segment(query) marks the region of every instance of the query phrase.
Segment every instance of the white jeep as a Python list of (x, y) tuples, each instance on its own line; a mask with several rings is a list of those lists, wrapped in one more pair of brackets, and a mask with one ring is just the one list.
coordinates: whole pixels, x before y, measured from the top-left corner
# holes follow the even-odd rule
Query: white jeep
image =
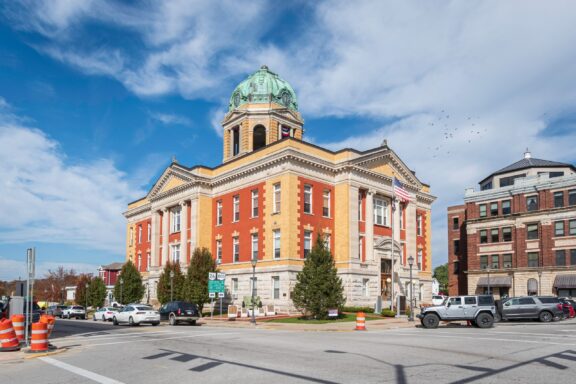
[(493, 296), (489, 295), (478, 295), (476, 296), (456, 296), (447, 298), (442, 305), (427, 307), (422, 309), (421, 313), (417, 316), (420, 320), (423, 328), (437, 328), (440, 321), (450, 322), (451, 321), (470, 321), (471, 324), (479, 328), (488, 328), (492, 327), (497, 313), (494, 301)]

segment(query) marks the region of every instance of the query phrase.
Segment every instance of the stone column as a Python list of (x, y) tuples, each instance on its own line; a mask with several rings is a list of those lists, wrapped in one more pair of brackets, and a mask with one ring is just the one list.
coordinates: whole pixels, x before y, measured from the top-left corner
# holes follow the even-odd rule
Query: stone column
[(185, 201), (180, 202), (181, 210), (181, 233), (180, 237), (181, 241), (180, 250), (180, 260), (181, 264), (187, 264), (188, 260), (187, 261), (188, 253), (188, 203), (189, 202)]
[(168, 253), (169, 233), (169, 216), (170, 212), (168, 208), (163, 208), (162, 213), (163, 211), (162, 224), (162, 265), (165, 265), (167, 263), (169, 252)]
[(159, 265), (159, 212), (155, 210), (152, 214), (151, 223), (151, 266), (158, 267)]
[(367, 191), (365, 202), (365, 229), (365, 237), (366, 259), (367, 261), (374, 260), (375, 256), (374, 249), (374, 218), (373, 199), (375, 192), (373, 189)]

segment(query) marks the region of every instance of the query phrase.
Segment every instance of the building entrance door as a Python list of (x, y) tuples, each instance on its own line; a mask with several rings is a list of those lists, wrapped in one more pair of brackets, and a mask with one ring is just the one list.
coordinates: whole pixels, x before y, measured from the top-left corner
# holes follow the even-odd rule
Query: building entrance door
[(392, 288), (391, 281), (391, 264), (390, 260), (382, 259), (381, 262), (381, 297), (383, 302), (389, 302), (391, 299), (391, 293), (392, 295), (391, 288)]

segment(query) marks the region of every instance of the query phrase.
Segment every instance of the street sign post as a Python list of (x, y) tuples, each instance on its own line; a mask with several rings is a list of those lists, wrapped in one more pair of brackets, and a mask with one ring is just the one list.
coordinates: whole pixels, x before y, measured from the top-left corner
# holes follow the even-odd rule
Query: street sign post
[[(226, 277), (225, 273), (221, 273), (209, 272), (208, 279), (209, 277), (208, 285), (209, 297), (212, 298), (216, 297), (216, 293), (220, 301), (220, 315), (222, 315), (222, 299), (224, 298), (225, 290), (225, 277)], [(213, 299), (211, 305), (211, 317), (213, 317)]]

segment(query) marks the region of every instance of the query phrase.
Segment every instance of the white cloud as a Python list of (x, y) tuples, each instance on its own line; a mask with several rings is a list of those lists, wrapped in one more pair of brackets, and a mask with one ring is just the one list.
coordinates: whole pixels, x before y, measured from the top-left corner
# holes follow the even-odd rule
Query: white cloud
[(125, 221), (122, 215), (128, 202), (145, 193), (135, 185), (132, 185), (125, 174), (117, 169), (109, 159), (98, 159), (85, 163), (70, 163), (56, 141), (45, 135), (42, 131), (17, 124), (9, 117), (4, 120), (4, 115), (0, 113), (0, 173), (2, 177), (0, 184), (0, 229), (0, 243), (43, 242), (78, 245), (92, 249), (124, 254)]
[(158, 121), (163, 124), (168, 125), (191, 125), (192, 122), (187, 117), (174, 114), (164, 113), (150, 113), (150, 117), (154, 120)]

